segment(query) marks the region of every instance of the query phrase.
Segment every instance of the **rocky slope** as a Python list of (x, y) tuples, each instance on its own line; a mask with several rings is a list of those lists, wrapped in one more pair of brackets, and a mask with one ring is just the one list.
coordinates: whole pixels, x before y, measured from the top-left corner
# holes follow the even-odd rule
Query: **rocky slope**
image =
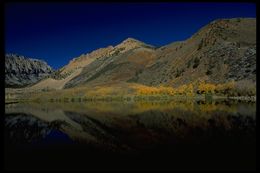
[[(102, 57), (94, 61), (83, 69), (82, 73), (66, 84), (65, 87), (72, 87), (80, 85), (93, 84), (97, 85), (104, 84), (114, 83), (122, 81), (139, 83), (152, 86), (157, 86), (162, 84), (166, 85), (177, 86), (195, 81), (199, 79), (215, 83), (221, 83), (232, 80), (239, 81), (244, 80), (248, 80), (254, 83), (256, 79), (256, 20), (247, 18), (245, 19), (226, 19), (214, 21), (204, 27), (190, 38), (184, 41), (170, 44), (157, 49), (151, 46), (145, 46), (145, 44), (138, 44), (134, 47), (128, 46), (128, 40), (124, 41), (116, 47), (130, 47), (127, 51), (119, 52), (115, 55), (107, 57)], [(139, 41), (132, 39), (132, 42), (138, 43)]]
[(76, 69), (85, 67), (94, 61), (100, 59), (100, 58), (113, 57), (133, 49), (140, 47), (144, 47), (153, 48), (153, 47), (137, 40), (132, 38), (128, 38), (118, 45), (114, 47), (113, 46), (109, 46), (105, 48), (101, 48), (93, 51), (91, 53), (83, 54), (80, 56), (70, 61), (69, 64), (59, 70), (59, 72), (57, 72), (57, 74), (64, 75), (68, 73), (70, 74), (72, 72)]
[[(44, 85), (37, 83), (39, 89), (41, 86), (58, 89), (75, 87), (87, 85), (109, 85), (119, 83), (138, 83), (153, 86), (166, 85), (175, 87), (200, 80), (213, 83), (222, 83), (233, 80), (238, 81), (246, 81), (247, 84), (255, 85), (256, 79), (256, 19), (252, 18), (235, 18), (233, 19), (224, 19), (216, 20), (205, 26), (187, 40), (172, 43), (159, 48), (144, 43), (133, 38), (129, 38), (117, 45), (99, 49), (92, 52), (73, 59), (70, 63), (59, 70), (51, 77), (56, 81), (49, 84), (46, 80)], [(62, 85), (57, 87), (56, 82), (62, 79)]]
[(143, 69), (147, 65), (154, 60), (155, 56), (154, 51), (154, 47), (145, 44), (139, 41), (134, 39), (128, 38), (120, 44), (114, 47), (114, 49), (108, 54), (110, 55), (100, 57), (87, 66), (84, 67), (80, 75), (79, 75), (70, 81), (65, 85), (66, 88), (89, 83), (97, 85), (102, 84), (106, 84), (118, 82), (127, 81), (132, 77), (139, 71)]
[[(100, 81), (102, 84), (111, 82), (120, 81), (127, 81), (132, 76), (130, 75), (134, 76), (137, 70), (142, 69), (144, 64), (146, 64), (154, 56), (152, 52), (156, 49), (154, 47), (132, 38), (128, 38), (121, 43), (115, 46), (109, 46), (105, 48), (101, 48), (94, 51), (90, 53), (84, 54), (70, 61), (69, 64), (60, 69), (55, 72), (48, 78), (41, 81), (35, 85), (29, 88), (34, 90), (55, 89), (59, 89), (77, 86), (88, 82), (98, 77), (102, 77), (97, 81), (93, 80), (98, 83)], [(115, 76), (109, 74), (110, 69), (119, 68), (120, 73)], [(139, 55), (145, 57), (142, 59), (136, 58), (135, 55), (136, 51)], [(127, 56), (127, 58), (124, 57)]]
[(6, 54), (5, 57), (5, 86), (8, 87), (21, 87), (35, 83), (45, 77), (49, 75), (53, 72), (52, 68), (45, 62), (41, 60), (29, 58), (26, 58), (23, 56), (18, 55), (14, 54)]
[(241, 80), (249, 80), (255, 83), (256, 77), (256, 19), (228, 19), (226, 20), (219, 20), (211, 22), (210, 24), (204, 27), (190, 38), (182, 43), (168, 45), (161, 48), (156, 51), (157, 59), (152, 65), (144, 69), (143, 72), (134, 78), (134, 82), (150, 85), (171, 84), (169, 85), (177, 86), (195, 81), (195, 80), (200, 79), (210, 82), (216, 83), (220, 83), (232, 80), (238, 81)]

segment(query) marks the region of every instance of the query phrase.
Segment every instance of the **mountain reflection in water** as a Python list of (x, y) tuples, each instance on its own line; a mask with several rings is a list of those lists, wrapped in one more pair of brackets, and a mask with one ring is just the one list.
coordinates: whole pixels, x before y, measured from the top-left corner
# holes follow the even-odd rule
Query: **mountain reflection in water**
[(243, 103), (224, 101), (217, 101), (209, 103), (190, 101), (176, 102), (137, 102), (129, 103), (109, 102), (65, 103), (50, 103), (10, 104), (5, 106), (5, 165), (7, 169), (77, 169), (83, 170), (132, 169), (189, 170), (200, 169), (230, 169), (234, 170), (239, 169), (254, 170), (256, 157), (255, 151), (256, 147), (255, 127), (256, 107), (255, 103)]

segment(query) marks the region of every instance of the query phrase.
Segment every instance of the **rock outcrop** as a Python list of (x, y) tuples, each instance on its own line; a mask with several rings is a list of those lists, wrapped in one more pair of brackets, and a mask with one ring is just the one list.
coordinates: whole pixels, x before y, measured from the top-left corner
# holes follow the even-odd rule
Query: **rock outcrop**
[(23, 87), (37, 82), (45, 77), (49, 75), (53, 72), (52, 68), (44, 61), (36, 59), (28, 58), (15, 54), (6, 54), (5, 57), (5, 87)]

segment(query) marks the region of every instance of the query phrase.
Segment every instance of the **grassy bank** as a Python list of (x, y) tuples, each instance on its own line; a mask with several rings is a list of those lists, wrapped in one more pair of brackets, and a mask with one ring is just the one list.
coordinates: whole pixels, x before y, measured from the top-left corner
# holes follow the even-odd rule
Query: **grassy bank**
[(215, 85), (203, 82), (197, 82), (175, 88), (167, 86), (159, 86), (155, 87), (138, 84), (133, 84), (125, 83), (114, 85), (92, 86), (86, 86), (67, 89), (57, 90), (53, 90), (33, 91), (27, 90), (24, 92), (19, 91), (19, 95), (15, 98), (15, 93), (12, 93), (11, 97), (6, 97), (6, 104), (15, 101), (22, 102), (26, 101), (49, 102), (76, 102), (97, 101), (110, 102), (114, 101), (121, 102), (149, 101), (155, 102), (176, 100), (174, 101), (191, 100), (200, 100), (210, 102), (217, 99), (229, 99), (242, 101), (255, 102), (256, 98), (254, 88), (250, 88), (250, 90), (243, 90), (243, 96), (241, 96), (242, 92), (239, 92), (237, 88), (235, 88), (235, 83), (228, 83)]

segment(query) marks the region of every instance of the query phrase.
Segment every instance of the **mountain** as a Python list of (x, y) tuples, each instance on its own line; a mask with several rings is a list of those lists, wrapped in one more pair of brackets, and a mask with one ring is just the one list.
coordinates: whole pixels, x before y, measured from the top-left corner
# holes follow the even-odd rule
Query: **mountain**
[[(125, 81), (129, 79), (128, 72), (135, 74), (136, 70), (143, 68), (135, 65), (137, 63), (144, 63), (153, 56), (151, 52), (155, 49), (154, 47), (132, 38), (128, 38), (121, 43), (115, 46), (109, 46), (105, 48), (101, 48), (91, 52), (92, 53), (84, 54), (71, 60), (68, 65), (65, 66), (53, 73), (50, 78), (43, 80), (30, 88), (32, 89), (41, 90), (46, 88), (51, 89), (61, 89), (75, 86), (80, 85), (85, 82), (91, 81), (95, 76), (99, 76), (109, 68), (113, 69), (116, 65), (122, 71), (126, 70), (123, 75), (120, 71), (118, 78), (119, 81)], [(147, 60), (143, 59), (140, 62), (139, 58), (131, 58), (131, 52), (137, 53), (142, 55), (144, 51), (149, 53), (143, 55), (147, 57)], [(109, 78), (102, 81), (103, 84), (105, 82), (110, 83)], [(124, 56), (130, 54), (129, 59), (124, 58)], [(134, 69), (131, 71), (132, 66)], [(105, 76), (107, 78), (107, 72)], [(110, 76), (114, 78), (116, 76)], [(125, 77), (123, 76), (125, 73)]]
[(112, 49), (107, 56), (101, 56), (99, 57), (89, 65), (84, 67), (79, 75), (67, 83), (66, 82), (65, 88), (73, 87), (79, 85), (83, 85), (88, 83), (97, 85), (107, 83), (105, 84), (120, 82), (129, 80), (133, 76), (135, 76), (136, 72), (142, 70), (148, 64), (154, 60), (155, 56), (154, 51), (155, 53), (155, 48), (152, 46), (131, 38), (128, 38), (118, 45)]
[(49, 75), (53, 72), (52, 68), (45, 62), (41, 60), (29, 58), (26, 58), (23, 56), (15, 54), (6, 54), (5, 57), (5, 86), (8, 87), (21, 87), (36, 83), (37, 82), (45, 77)]
[(152, 86), (156, 86), (163, 85), (176, 87), (201, 80), (212, 83), (222, 83), (233, 80), (239, 82), (246, 82), (254, 85), (256, 81), (256, 19), (252, 18), (234, 18), (232, 19), (220, 19), (212, 22), (202, 28), (187, 40), (176, 42), (157, 48), (132, 38), (128, 38), (121, 43), (115, 46), (110, 46), (96, 50), (88, 54), (84, 54), (79, 57), (73, 59), (70, 63), (54, 73), (51, 77), (40, 82), (33, 86), (34, 89), (51, 88), (57, 89), (78, 87), (79, 86), (98, 86), (125, 83), (137, 83)]
[(217, 20), (204, 27), (190, 38), (185, 41), (164, 46), (156, 51), (157, 57), (156, 61), (147, 68), (143, 69), (142, 73), (133, 78), (135, 82), (150, 85), (154, 85), (167, 84), (177, 86), (195, 81), (195, 80), (200, 79), (214, 83), (221, 83), (232, 80), (238, 81), (243, 80), (249, 80), (255, 83), (256, 77), (256, 19), (225, 19), (223, 20)]

